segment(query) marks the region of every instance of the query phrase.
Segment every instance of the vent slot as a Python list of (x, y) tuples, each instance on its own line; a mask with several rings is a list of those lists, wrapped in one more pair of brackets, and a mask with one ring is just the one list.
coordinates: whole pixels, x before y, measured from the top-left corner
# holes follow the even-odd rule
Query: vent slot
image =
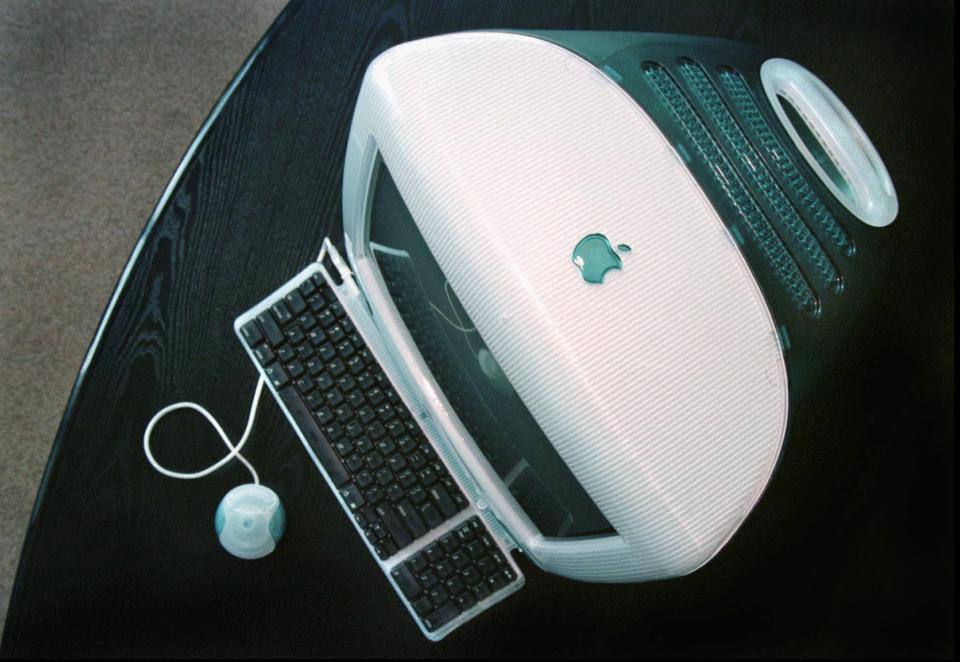
[(819, 280), (835, 293), (842, 290), (842, 278), (825, 251), (785, 194), (735, 119), (701, 66), (689, 60), (682, 60), (679, 68), (681, 75), (721, 132), (723, 137), (739, 164), (740, 170), (762, 194), (775, 212), (774, 221), (795, 240), (812, 265)]
[(749, 191), (747, 187), (702, 120), (696, 113), (687, 97), (670, 75), (659, 63), (647, 62), (641, 66), (645, 77), (659, 98), (673, 113), (693, 147), (711, 169), (733, 207), (770, 264), (777, 278), (782, 284), (797, 307), (813, 318), (820, 312), (819, 300), (792, 256)]
[(832, 244), (838, 248), (842, 254), (849, 257), (855, 253), (855, 247), (852, 240), (818, 195), (813, 190), (760, 111), (755, 99), (742, 75), (731, 69), (723, 69), (719, 76), (728, 94), (732, 100), (739, 114), (757, 138), (761, 147), (768, 157), (768, 162), (778, 169), (805, 211), (815, 222)]

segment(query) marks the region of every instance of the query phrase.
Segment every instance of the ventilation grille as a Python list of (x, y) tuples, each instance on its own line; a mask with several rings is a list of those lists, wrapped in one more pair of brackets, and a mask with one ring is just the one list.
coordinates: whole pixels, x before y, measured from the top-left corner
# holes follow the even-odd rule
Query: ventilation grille
[(761, 147), (768, 157), (768, 162), (778, 169), (802, 207), (823, 232), (827, 239), (841, 251), (844, 256), (851, 256), (855, 251), (854, 244), (837, 220), (810, 186), (762, 114), (748, 86), (740, 73), (730, 69), (723, 69), (719, 76), (738, 113), (759, 141)]
[(681, 75), (697, 99), (719, 129), (729, 149), (738, 163), (740, 172), (746, 176), (774, 211), (773, 221), (785, 233), (793, 237), (800, 249), (806, 256), (818, 281), (837, 293), (843, 287), (836, 267), (785, 194), (737, 122), (700, 65), (688, 60), (683, 60), (679, 67)]
[[(661, 101), (673, 112), (693, 147), (710, 167), (741, 221), (756, 242), (796, 306), (810, 316), (814, 317), (819, 314), (820, 306), (819, 299), (802, 272), (798, 263), (783, 242), (751, 193), (743, 179), (695, 110), (687, 96), (664, 67), (656, 63), (648, 62), (643, 64), (644, 75)], [(837, 271), (821, 267), (820, 277), (828, 280)], [(717, 96), (717, 101), (724, 110), (721, 100)], [(716, 95), (711, 83), (710, 90)], [(750, 147), (744, 136), (743, 141)], [(737, 125), (731, 116), (730, 121)]]

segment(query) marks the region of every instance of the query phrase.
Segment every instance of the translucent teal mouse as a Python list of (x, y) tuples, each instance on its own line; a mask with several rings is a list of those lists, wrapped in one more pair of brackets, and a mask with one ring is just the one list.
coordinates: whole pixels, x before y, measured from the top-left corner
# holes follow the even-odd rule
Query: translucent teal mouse
[(285, 524), (285, 511), (276, 493), (266, 486), (251, 483), (238, 486), (226, 494), (218, 506), (215, 517), (215, 527), (220, 543), (231, 554), (240, 558), (250, 560), (264, 557), (272, 552), (283, 535)]

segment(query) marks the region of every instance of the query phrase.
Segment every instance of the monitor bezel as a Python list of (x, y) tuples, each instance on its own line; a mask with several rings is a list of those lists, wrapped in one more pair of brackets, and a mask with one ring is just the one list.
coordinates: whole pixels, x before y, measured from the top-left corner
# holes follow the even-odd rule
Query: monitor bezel
[[(365, 298), (373, 320), (381, 334), (387, 338), (410, 382), (418, 386), (424, 407), (443, 433), (483, 495), (478, 507), (491, 509), (517, 544), (539, 564), (547, 567), (549, 559), (557, 560), (573, 556), (586, 557), (613, 552), (613, 548), (622, 549), (625, 543), (615, 529), (613, 534), (558, 538), (544, 535), (516, 500), (465, 427), (434, 378), (404, 323), (390, 295), (370, 245), (372, 196), (381, 164), (390, 169), (371, 136), (362, 159), (357, 204), (352, 208), (363, 211), (352, 218), (344, 218), (345, 241), (347, 257), (359, 288)], [(390, 170), (396, 182), (398, 175)]]

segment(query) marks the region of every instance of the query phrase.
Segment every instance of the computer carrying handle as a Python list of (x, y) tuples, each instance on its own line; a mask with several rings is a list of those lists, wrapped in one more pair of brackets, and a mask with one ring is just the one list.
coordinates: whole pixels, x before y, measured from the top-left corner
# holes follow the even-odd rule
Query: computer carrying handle
[(854, 215), (869, 226), (882, 227), (891, 224), (898, 213), (898, 202), (891, 178), (875, 147), (852, 114), (838, 97), (817, 77), (797, 63), (781, 58), (771, 58), (761, 66), (761, 79), (768, 99), (783, 127), (810, 166), (835, 197)]

